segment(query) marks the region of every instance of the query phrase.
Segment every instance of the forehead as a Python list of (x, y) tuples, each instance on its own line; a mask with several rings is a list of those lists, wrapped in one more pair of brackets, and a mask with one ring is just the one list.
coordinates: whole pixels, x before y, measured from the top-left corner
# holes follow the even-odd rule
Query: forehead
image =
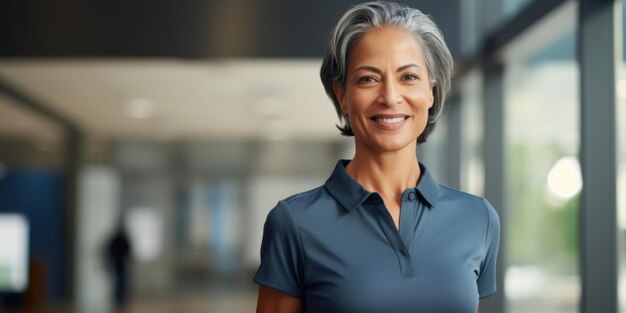
[(385, 27), (370, 31), (362, 35), (355, 43), (350, 53), (348, 60), (348, 68), (364, 65), (364, 63), (375, 66), (377, 65), (381, 66), (391, 64), (401, 66), (408, 63), (415, 63), (426, 69), (423, 49), (418, 41), (412, 33), (408, 31), (393, 27)]

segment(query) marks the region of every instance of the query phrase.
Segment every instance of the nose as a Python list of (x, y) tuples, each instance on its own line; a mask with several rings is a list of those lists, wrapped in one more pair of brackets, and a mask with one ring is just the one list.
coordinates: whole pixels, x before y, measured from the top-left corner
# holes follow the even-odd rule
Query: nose
[(401, 93), (399, 87), (394, 80), (387, 80), (381, 85), (378, 102), (386, 106), (392, 106), (397, 104), (401, 102), (402, 96), (401, 98)]

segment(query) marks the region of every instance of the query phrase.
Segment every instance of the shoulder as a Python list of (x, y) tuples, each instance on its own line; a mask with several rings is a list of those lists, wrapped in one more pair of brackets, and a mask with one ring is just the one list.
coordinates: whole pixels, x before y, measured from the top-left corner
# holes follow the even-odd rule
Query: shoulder
[(469, 210), (473, 214), (478, 214), (490, 223), (499, 221), (498, 214), (494, 207), (490, 204), (488, 200), (483, 197), (465, 192), (444, 185), (438, 184), (441, 192), (440, 200), (445, 204), (453, 204), (453, 206), (465, 211)]
[(295, 216), (299, 215), (327, 197), (323, 186), (320, 186), (313, 189), (295, 194), (281, 200), (279, 200), (275, 207), (268, 213), (268, 221), (270, 220), (278, 222), (287, 219), (293, 220)]
[(281, 200), (280, 202), (287, 206), (293, 207), (302, 206), (307, 204), (313, 202), (321, 197), (325, 192), (323, 185), (313, 189), (295, 194)]
[(323, 185), (316, 188), (292, 195), (284, 199), (280, 200), (278, 205), (282, 206), (292, 214), (294, 215), (298, 215), (309, 212), (323, 206), (323, 207), (327, 207), (330, 202), (334, 202), (334, 198), (329, 193)]
[(296, 229), (307, 229), (313, 231), (321, 225), (326, 225), (335, 221), (344, 213), (341, 206), (324, 185), (304, 192), (292, 195), (279, 201), (275, 208), (274, 207), (268, 216), (268, 221), (271, 219), (275, 223), (286, 223), (291, 225)]

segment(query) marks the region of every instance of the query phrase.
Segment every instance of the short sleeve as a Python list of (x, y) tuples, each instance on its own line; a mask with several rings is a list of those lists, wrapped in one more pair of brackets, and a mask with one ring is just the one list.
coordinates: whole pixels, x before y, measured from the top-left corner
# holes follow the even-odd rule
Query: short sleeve
[(496, 211), (489, 202), (483, 199), (483, 201), (488, 211), (489, 220), (486, 232), (485, 251), (484, 257), (481, 266), (480, 273), (477, 279), (478, 290), (480, 299), (488, 297), (492, 295), (496, 292), (496, 267), (500, 238), (500, 223), (498, 215)]
[(269, 287), (286, 293), (298, 298), (302, 299), (303, 295), (302, 272), (302, 262), (303, 256), (300, 238), (294, 219), (291, 213), (287, 208), (285, 203), (281, 201), (276, 207), (271, 210), (264, 225), (263, 236), (261, 247), (261, 263), (253, 279), (255, 283)]

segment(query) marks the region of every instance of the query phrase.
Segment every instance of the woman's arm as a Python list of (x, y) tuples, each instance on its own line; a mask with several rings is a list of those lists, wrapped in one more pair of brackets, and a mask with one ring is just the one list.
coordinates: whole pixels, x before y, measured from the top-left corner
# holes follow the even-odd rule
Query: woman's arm
[(288, 294), (265, 286), (259, 285), (259, 289), (256, 313), (302, 313), (302, 301), (299, 299)]

